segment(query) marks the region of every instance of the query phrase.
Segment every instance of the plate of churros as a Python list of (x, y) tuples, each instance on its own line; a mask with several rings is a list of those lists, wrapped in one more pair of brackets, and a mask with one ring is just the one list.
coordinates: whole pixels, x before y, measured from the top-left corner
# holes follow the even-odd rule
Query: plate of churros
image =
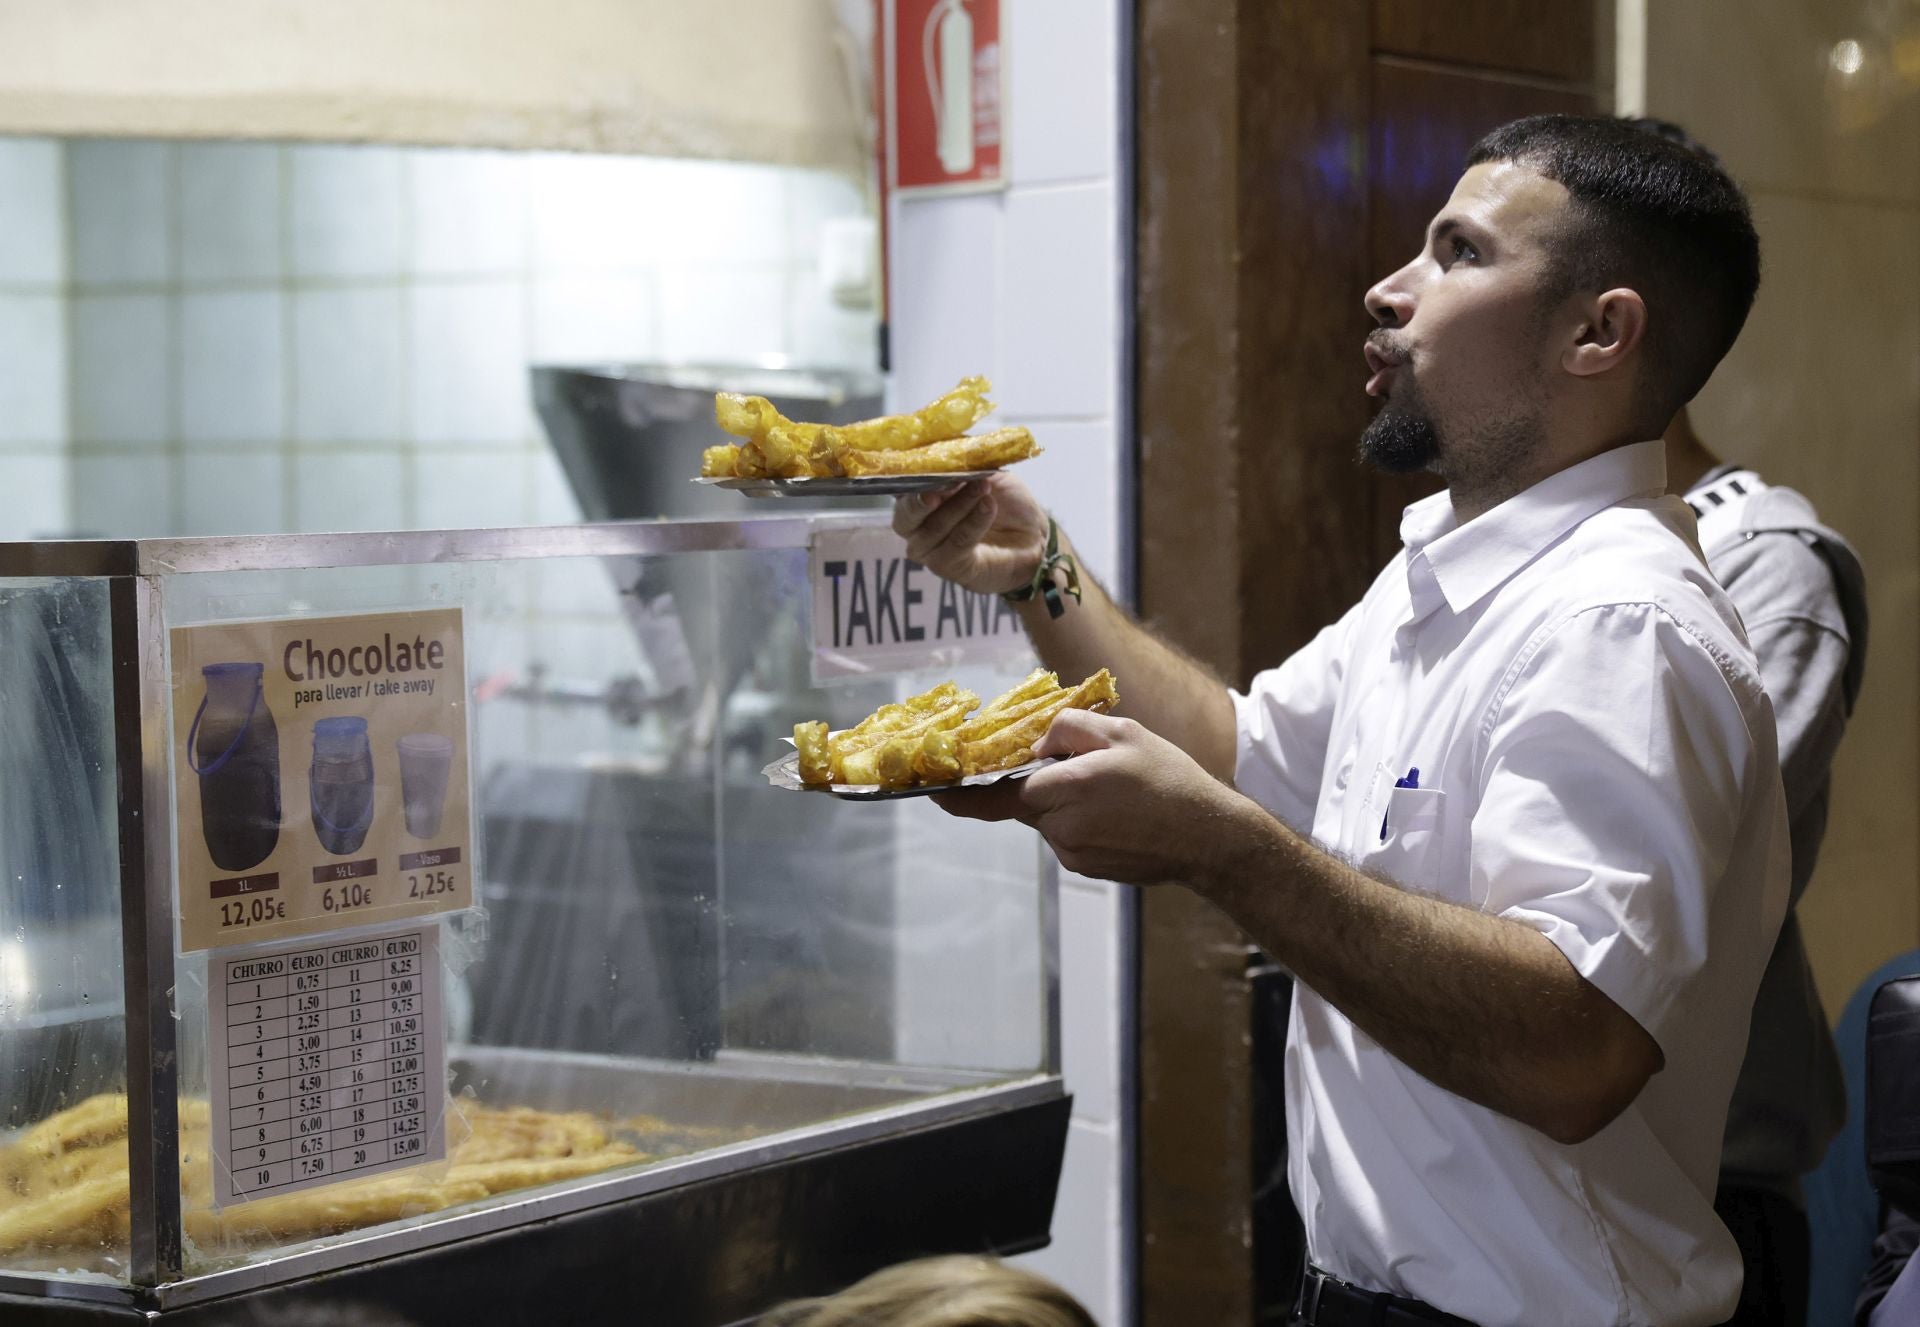
[(785, 478), (697, 478), (695, 483), (724, 488), (757, 497), (879, 497), (922, 492), (985, 477), (994, 471), (977, 471), (853, 477)]
[(821, 792), (856, 801), (923, 795), (1018, 778), (1055, 761), (1051, 758), (1036, 759), (1032, 750), (1060, 712), (1069, 708), (1105, 712), (1119, 701), (1114, 677), (1104, 668), (1075, 686), (1062, 686), (1056, 674), (1040, 669), (982, 707), (978, 695), (949, 681), (901, 702), (885, 705), (850, 728), (831, 733), (822, 720), (795, 725), (794, 752), (768, 765), (762, 772), (774, 786), (797, 791)]
[(1016, 426), (973, 435), (967, 431), (993, 410), (986, 378), (970, 376), (932, 403), (915, 412), (835, 425), (790, 420), (765, 397), (720, 392), (715, 398), (716, 424), (739, 441), (707, 448), (702, 455), (702, 473), (694, 482), (732, 488), (754, 496), (821, 496), (888, 495), (922, 491), (980, 477), (1041, 452), (1029, 431)]

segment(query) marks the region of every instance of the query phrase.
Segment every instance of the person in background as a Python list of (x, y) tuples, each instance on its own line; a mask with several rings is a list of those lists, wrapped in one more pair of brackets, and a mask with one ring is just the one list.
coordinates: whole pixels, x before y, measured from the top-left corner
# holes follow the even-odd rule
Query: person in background
[(1019, 780), (939, 796), (951, 813), (1034, 825), (1069, 870), (1146, 887), (1184, 886), (1221, 909), (1296, 977), (1286, 1058), (1290, 1182), (1312, 1261), (1294, 1318), (1313, 1327), (1427, 1323), (1505, 1327), (1600, 1323), (1713, 1327), (1737, 1305), (1741, 1254), (1712, 1207), (1724, 1127), (1757, 989), (1786, 908), (1790, 861), (1774, 719), (1736, 611), (1699, 556), (1694, 517), (1668, 489), (1663, 431), (1737, 338), (1759, 282), (1759, 244), (1740, 188), (1703, 157), (1609, 117), (1536, 116), (1497, 129), (1479, 143), (1414, 259), (1367, 291), (1366, 390), (1383, 404), (1361, 439), (1361, 455), (1383, 470), (1437, 472), (1448, 487), (1404, 512), (1401, 550), (1342, 620), (1237, 693), (1134, 620), (1070, 563), (1071, 544), (1020, 480), (1005, 474), (896, 502), (894, 524), (916, 562), (972, 590), (1010, 595), (1045, 665), (1078, 678), (1106, 665), (1119, 681), (1120, 714), (1064, 713), (1034, 750), (1068, 758)]
[(987, 1257), (952, 1256), (923, 1259), (887, 1268), (830, 1297), (792, 1302), (774, 1309), (760, 1319), (758, 1327), (1098, 1327), (1089, 1312), (1067, 1292), (1041, 1276)]
[[(1845, 1118), (1846, 1102), (1840, 1063), (1794, 911), (1810, 882), (1827, 825), (1834, 757), (1858, 697), (1866, 661), (1867, 615), (1863, 569), (1851, 545), (1820, 521), (1810, 502), (1794, 490), (1770, 485), (1752, 471), (1724, 462), (1700, 439), (1684, 407), (1665, 431), (1669, 491), (1683, 495), (1698, 520), (1700, 544), (1714, 575), (1738, 609), (1773, 704), (1789, 818), (1792, 859), (1790, 906), (1757, 994), (1747, 1049), (1729, 1110), (1716, 1208), (1741, 1247), (1746, 1275), (1733, 1327), (1799, 1327), (1805, 1318), (1809, 1273), (1809, 1232), (1799, 1177), (1818, 1165)], [(1635, 127), (1681, 145), (1719, 167), (1720, 159), (1672, 122), (1642, 117)]]

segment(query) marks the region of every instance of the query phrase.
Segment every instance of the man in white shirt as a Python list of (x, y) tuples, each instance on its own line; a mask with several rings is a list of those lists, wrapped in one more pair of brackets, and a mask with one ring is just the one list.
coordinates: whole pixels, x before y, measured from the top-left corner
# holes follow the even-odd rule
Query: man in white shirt
[(897, 504), (894, 522), (917, 560), (972, 589), (1012, 594), (1044, 660), (1069, 675), (1113, 668), (1127, 717), (1063, 715), (1038, 751), (1073, 758), (1019, 781), (942, 798), (955, 814), (1017, 818), (1040, 829), (1070, 870), (1142, 885), (1180, 883), (1216, 903), (1298, 978), (1287, 1054), (1291, 1182), (1313, 1262), (1297, 1321), (1319, 1324), (1469, 1321), (1484, 1326), (1719, 1323), (1739, 1291), (1740, 1256), (1712, 1208), (1722, 1131), (1756, 987), (1786, 904), (1788, 853), (1773, 717), (1736, 614), (1700, 559), (1691, 512), (1667, 489), (1660, 433), (1737, 337), (1758, 282), (1758, 245), (1740, 189), (1700, 157), (1613, 120), (1552, 116), (1517, 121), (1483, 139), (1416, 259), (1369, 290), (1368, 391), (1384, 402), (1360, 449), (1383, 469), (1431, 468), (1449, 489), (1406, 510), (1400, 554), (1353, 609), (1293, 657), (1236, 694), (1133, 621), (1050, 547), (1051, 520), (1009, 475)]

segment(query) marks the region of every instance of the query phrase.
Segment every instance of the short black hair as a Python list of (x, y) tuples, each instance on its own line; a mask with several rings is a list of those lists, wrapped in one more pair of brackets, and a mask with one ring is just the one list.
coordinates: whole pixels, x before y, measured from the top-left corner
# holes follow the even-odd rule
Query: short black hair
[(1656, 117), (1642, 116), (1638, 117), (1624, 117), (1624, 122), (1636, 129), (1674, 143), (1702, 157), (1715, 167), (1724, 170), (1724, 164), (1720, 157), (1682, 126), (1672, 121)]
[(1644, 437), (1655, 437), (1702, 387), (1739, 335), (1760, 283), (1760, 248), (1746, 196), (1717, 160), (1673, 125), (1680, 138), (1630, 119), (1551, 114), (1526, 117), (1492, 131), (1470, 150), (1467, 165), (1512, 161), (1561, 184), (1571, 196), (1568, 224), (1556, 241), (1556, 297), (1580, 290), (1596, 293), (1622, 285), (1638, 291), (1649, 312), (1635, 424)]

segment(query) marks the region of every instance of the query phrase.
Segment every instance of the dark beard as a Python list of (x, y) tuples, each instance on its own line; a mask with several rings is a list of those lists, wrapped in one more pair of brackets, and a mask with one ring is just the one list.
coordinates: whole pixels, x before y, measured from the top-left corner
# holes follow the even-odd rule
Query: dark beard
[(1437, 435), (1431, 420), (1423, 413), (1405, 410), (1388, 403), (1373, 419), (1363, 433), (1359, 443), (1359, 455), (1363, 461), (1388, 474), (1409, 474), (1431, 468), (1439, 458)]

